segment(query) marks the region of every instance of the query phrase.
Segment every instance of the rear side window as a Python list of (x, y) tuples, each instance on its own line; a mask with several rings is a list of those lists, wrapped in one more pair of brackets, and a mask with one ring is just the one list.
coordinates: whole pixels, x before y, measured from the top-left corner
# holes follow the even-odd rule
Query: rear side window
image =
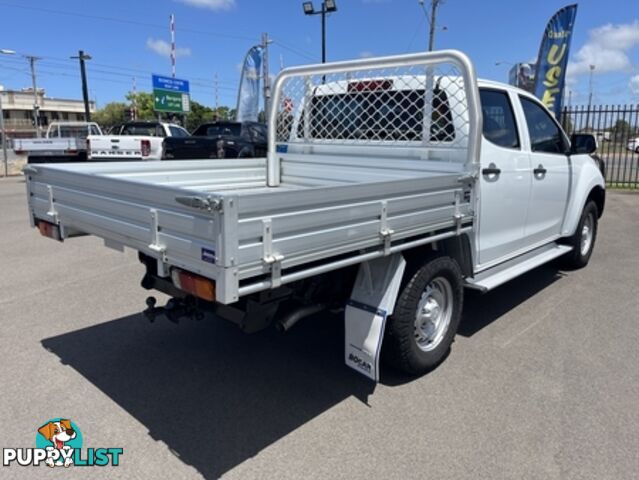
[(506, 92), (502, 91), (486, 89), (481, 89), (480, 95), (483, 117), (483, 134), (486, 139), (495, 144), (502, 147), (516, 149), (520, 148), (520, 144), (515, 117), (510, 101)]
[(567, 142), (560, 128), (545, 109), (535, 102), (529, 99), (520, 96), (522, 106), (528, 127), (531, 144), (531, 150), (534, 152), (541, 152), (562, 154), (566, 152), (567, 146)]

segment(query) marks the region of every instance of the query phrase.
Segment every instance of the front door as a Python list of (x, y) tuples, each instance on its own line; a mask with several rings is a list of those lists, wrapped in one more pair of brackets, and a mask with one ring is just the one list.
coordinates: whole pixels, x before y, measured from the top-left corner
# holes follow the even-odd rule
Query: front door
[(560, 233), (567, 203), (569, 191), (570, 159), (567, 153), (569, 144), (563, 132), (555, 120), (539, 102), (528, 97), (520, 96), (520, 100), (528, 131), (532, 177), (531, 195), (528, 210), (524, 234), (529, 245), (534, 246), (552, 241), (558, 237)]
[(530, 154), (522, 149), (521, 137), (516, 121), (509, 92), (499, 89), (485, 88), (480, 90), (483, 118), (483, 133), (481, 153), (478, 257), (480, 267), (496, 263), (523, 248), (527, 209), (531, 187)]

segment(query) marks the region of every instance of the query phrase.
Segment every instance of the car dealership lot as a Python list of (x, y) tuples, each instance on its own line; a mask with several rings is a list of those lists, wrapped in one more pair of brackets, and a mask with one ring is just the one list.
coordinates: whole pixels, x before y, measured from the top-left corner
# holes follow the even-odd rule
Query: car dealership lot
[[(639, 468), (639, 325), (639, 252), (639, 194), (610, 192), (591, 264), (584, 271), (560, 272), (553, 266), (544, 266), (488, 294), (468, 293), (460, 332), (448, 359), (434, 372), (413, 381), (383, 369), (381, 385), (375, 386), (343, 365), (343, 329), (338, 317), (324, 315), (303, 321), (284, 336), (270, 329), (248, 337), (224, 320), (184, 321), (177, 326), (161, 318), (151, 325), (141, 316), (147, 292), (138, 286), (143, 270), (132, 251), (124, 254), (105, 248), (97, 238), (83, 237), (60, 244), (42, 237), (28, 226), (22, 178), (0, 179), (0, 316), (2, 320), (0, 390), (3, 447), (34, 447), (37, 428), (51, 417), (68, 417), (82, 429), (85, 447), (123, 447), (122, 466), (91, 470), (90, 476), (115, 478), (219, 478), (329, 478), (633, 478)], [(8, 466), (10, 477), (34, 478), (30, 467)], [(64, 477), (87, 478), (86, 467), (71, 467)]]

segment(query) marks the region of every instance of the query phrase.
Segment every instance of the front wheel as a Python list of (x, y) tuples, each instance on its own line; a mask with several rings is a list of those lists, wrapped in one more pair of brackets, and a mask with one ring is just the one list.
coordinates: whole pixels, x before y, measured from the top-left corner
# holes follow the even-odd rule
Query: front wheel
[(389, 320), (382, 350), (384, 359), (399, 370), (412, 375), (420, 375), (433, 369), (445, 358), (453, 341), (461, 316), (463, 301), (463, 287), (461, 271), (456, 261), (445, 255), (427, 261), (412, 276), (401, 292), (396, 304), (393, 316)]
[(573, 250), (564, 256), (563, 263), (567, 268), (576, 269), (585, 267), (588, 263), (592, 253), (596, 239), (598, 224), (598, 209), (594, 201), (589, 201), (585, 206), (583, 210), (575, 233), (567, 239), (567, 244), (573, 247)]

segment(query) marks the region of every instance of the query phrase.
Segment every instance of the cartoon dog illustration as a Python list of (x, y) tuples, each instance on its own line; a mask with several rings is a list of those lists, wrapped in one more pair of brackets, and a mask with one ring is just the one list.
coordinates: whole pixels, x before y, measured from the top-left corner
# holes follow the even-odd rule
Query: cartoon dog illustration
[[(70, 419), (60, 419), (59, 421), (53, 422), (49, 422), (38, 429), (38, 432), (44, 436), (49, 441), (54, 445), (45, 448), (48, 450), (56, 449), (69, 451), (72, 447), (65, 446), (65, 443), (75, 438), (76, 437), (76, 433), (72, 427)], [(64, 467), (70, 466), (73, 462), (72, 458), (68, 457), (64, 461)], [(48, 458), (45, 463), (52, 468), (56, 465), (52, 458)]]

